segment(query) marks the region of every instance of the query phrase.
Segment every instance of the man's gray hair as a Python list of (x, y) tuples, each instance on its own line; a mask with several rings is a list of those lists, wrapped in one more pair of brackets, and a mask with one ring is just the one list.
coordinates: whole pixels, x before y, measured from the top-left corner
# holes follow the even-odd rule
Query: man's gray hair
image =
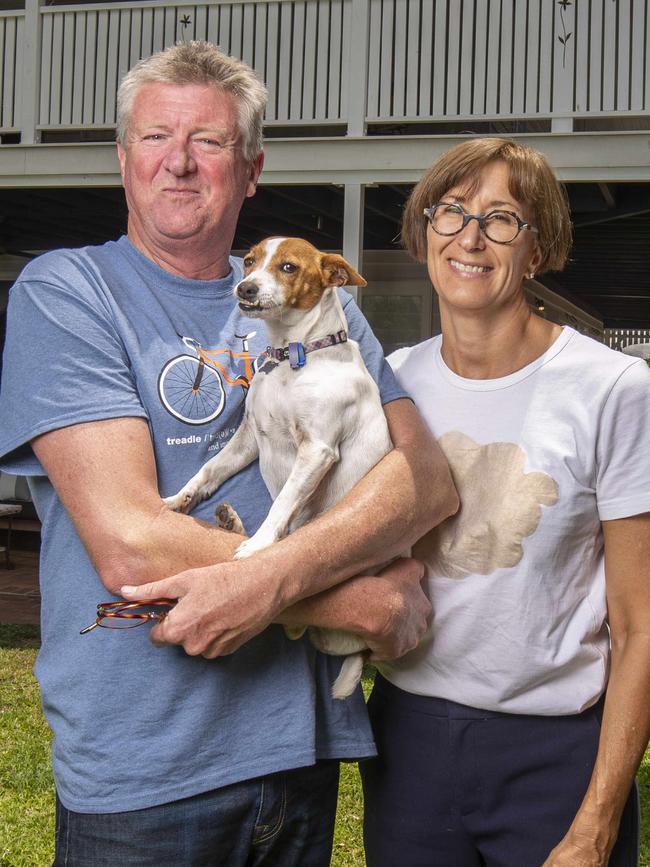
[(266, 87), (251, 67), (236, 58), (227, 55), (211, 43), (204, 41), (191, 41), (178, 43), (137, 62), (121, 81), (117, 96), (117, 120), (116, 139), (122, 146), (126, 147), (129, 122), (134, 100), (139, 88), (148, 83), (191, 84), (212, 84), (235, 97), (239, 108), (239, 124), (245, 158), (251, 162), (263, 148), (263, 118), (268, 95)]

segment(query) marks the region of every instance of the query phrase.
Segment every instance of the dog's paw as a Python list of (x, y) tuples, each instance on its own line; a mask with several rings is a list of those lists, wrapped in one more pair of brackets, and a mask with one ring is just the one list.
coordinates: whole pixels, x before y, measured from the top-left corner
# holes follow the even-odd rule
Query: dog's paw
[(246, 532), (242, 522), (234, 508), (225, 502), (218, 505), (215, 510), (215, 521), (218, 527), (229, 532), (233, 532), (246, 536)]
[(257, 533), (252, 537), (241, 543), (235, 552), (234, 559), (244, 559), (265, 548), (272, 544), (276, 540), (273, 538), (267, 538)]
[(171, 510), (181, 512), (186, 514), (192, 510), (202, 499), (198, 491), (183, 489), (171, 497), (163, 498), (164, 502)]
[(304, 626), (289, 626), (285, 625), (283, 628), (287, 637), (291, 640), (297, 640), (301, 638), (306, 632), (308, 627)]
[(173, 511), (180, 511), (181, 504), (181, 500), (178, 494), (163, 498), (165, 505)]

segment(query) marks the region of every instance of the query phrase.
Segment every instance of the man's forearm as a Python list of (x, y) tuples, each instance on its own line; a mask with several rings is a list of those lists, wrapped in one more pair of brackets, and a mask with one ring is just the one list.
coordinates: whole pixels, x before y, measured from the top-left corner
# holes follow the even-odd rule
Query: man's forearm
[[(361, 574), (404, 553), (422, 535), (456, 510), (458, 501), (446, 462), (410, 401), (400, 401), (387, 406), (387, 415), (395, 447), (338, 505), (289, 536), (251, 558), (249, 567), (261, 570), (278, 594), (281, 608), (285, 609), (302, 599), (322, 592), (354, 575)], [(163, 509), (150, 524), (133, 531), (134, 546), (123, 546), (123, 556), (111, 570), (111, 586), (150, 582), (188, 569), (224, 562), (231, 558), (242, 538), (215, 529), (208, 524)]]
[(387, 407), (387, 418), (395, 448), (378, 463), (338, 505), (278, 542), (244, 560), (184, 572), (144, 587), (123, 590), (126, 595), (167, 596), (182, 600), (170, 615), (151, 632), (154, 640), (182, 644), (188, 652), (213, 657), (234, 651), (296, 602), (326, 590), (404, 552), (419, 537), (455, 511), (459, 504), (446, 461), (410, 401), (399, 401)]
[(431, 605), (421, 585), (425, 567), (418, 561), (400, 558), (386, 568), (377, 576), (357, 576), (320, 594), (304, 599), (279, 614), (276, 620), (286, 626), (311, 626), (348, 631), (363, 637), (372, 649), (374, 659), (396, 659), (415, 647), (426, 630), (431, 613)]
[(122, 584), (138, 584), (158, 580), (193, 567), (209, 565), (231, 559), (242, 537), (219, 530), (213, 525), (169, 510), (160, 499), (150, 435), (146, 421), (139, 418), (119, 418), (75, 425), (50, 432), (34, 440), (32, 445), (73, 522), (97, 572), (110, 591), (117, 592)]
[(389, 608), (388, 595), (392, 593), (392, 588), (386, 579), (373, 576), (356, 576), (330, 589), (299, 601), (279, 613), (275, 621), (286, 626), (310, 626), (331, 629), (340, 629), (364, 636), (378, 633), (386, 628)]
[(162, 579), (185, 570), (231, 561), (236, 550), (245, 537), (222, 530), (205, 521), (171, 511), (161, 504), (160, 512), (157, 516), (140, 515), (141, 526), (139, 532), (135, 527), (133, 534), (125, 533), (111, 540), (98, 541), (92, 552), (94, 564), (104, 584), (114, 593), (119, 593), (119, 588), (125, 584), (137, 585)]

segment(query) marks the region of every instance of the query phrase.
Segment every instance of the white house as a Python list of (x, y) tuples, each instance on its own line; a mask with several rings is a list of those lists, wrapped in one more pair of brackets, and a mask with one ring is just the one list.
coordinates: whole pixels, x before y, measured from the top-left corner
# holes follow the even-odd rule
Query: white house
[(569, 321), (597, 336), (609, 328), (650, 329), (650, 0), (227, 0), (199, 3), (182, 0), (41, 5), (40, 0), (1, 0), (0, 29), (0, 284), (5, 290), (28, 256), (50, 247), (96, 243), (124, 230), (124, 212), (114, 147), (115, 93), (119, 79), (135, 60), (180, 39), (207, 38), (253, 65), (269, 85), (270, 101), (266, 119), (267, 159), (260, 191), (244, 208), (236, 241), (239, 249), (269, 233), (301, 234), (327, 249), (340, 249), (370, 280), (359, 301), (388, 349), (429, 335), (437, 329), (436, 307), (423, 268), (409, 261), (397, 244), (401, 208), (411, 186), (435, 157), (466, 135), (508, 134), (545, 152), (569, 189), (576, 231), (573, 261), (566, 271), (530, 287), (530, 303), (559, 321)]

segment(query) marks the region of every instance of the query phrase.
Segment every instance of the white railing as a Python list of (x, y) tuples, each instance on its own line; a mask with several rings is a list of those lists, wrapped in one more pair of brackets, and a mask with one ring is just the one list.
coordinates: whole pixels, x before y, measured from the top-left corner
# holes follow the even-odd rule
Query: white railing
[(370, 0), (370, 44), (367, 116), (368, 120), (446, 118), (450, 119), (560, 117), (585, 116), (612, 112), (645, 113), (650, 107), (650, 65), (648, 60), (650, 13), (647, 0), (573, 0), (572, 4), (550, 0), (440, 0)]
[(24, 17), (22, 13), (7, 13), (0, 12), (0, 47), (2, 51), (0, 58), (0, 130), (15, 131), (20, 127), (21, 79), (20, 54), (23, 44)]
[(650, 329), (605, 329), (605, 343), (612, 348), (622, 350), (626, 347), (635, 344), (650, 344)]
[(41, 130), (114, 126), (115, 92), (120, 78), (136, 60), (181, 39), (207, 38), (253, 65), (267, 82), (270, 93), (268, 125), (346, 124), (350, 134), (363, 134), (366, 123), (509, 118), (569, 118), (605, 115), (650, 115), (650, 0), (446, 0), (218, 0), (197, 4), (185, 0), (43, 6), (36, 0), (25, 0), (25, 12), (0, 13), (0, 132), (21, 131), (23, 142), (37, 141)]
[(341, 122), (346, 115), (345, 92), (341, 86), (349, 51), (348, 46), (350, 0), (278, 0), (274, 2), (225, 2), (197, 4), (178, 2), (174, 4), (147, 3), (105, 4), (89, 7), (50, 7), (42, 9), (42, 56), (39, 123), (40, 127), (82, 126), (111, 127), (115, 121), (115, 93), (120, 79), (135, 61), (179, 40), (207, 39), (252, 65), (266, 81), (270, 94), (267, 116), (268, 123)]

